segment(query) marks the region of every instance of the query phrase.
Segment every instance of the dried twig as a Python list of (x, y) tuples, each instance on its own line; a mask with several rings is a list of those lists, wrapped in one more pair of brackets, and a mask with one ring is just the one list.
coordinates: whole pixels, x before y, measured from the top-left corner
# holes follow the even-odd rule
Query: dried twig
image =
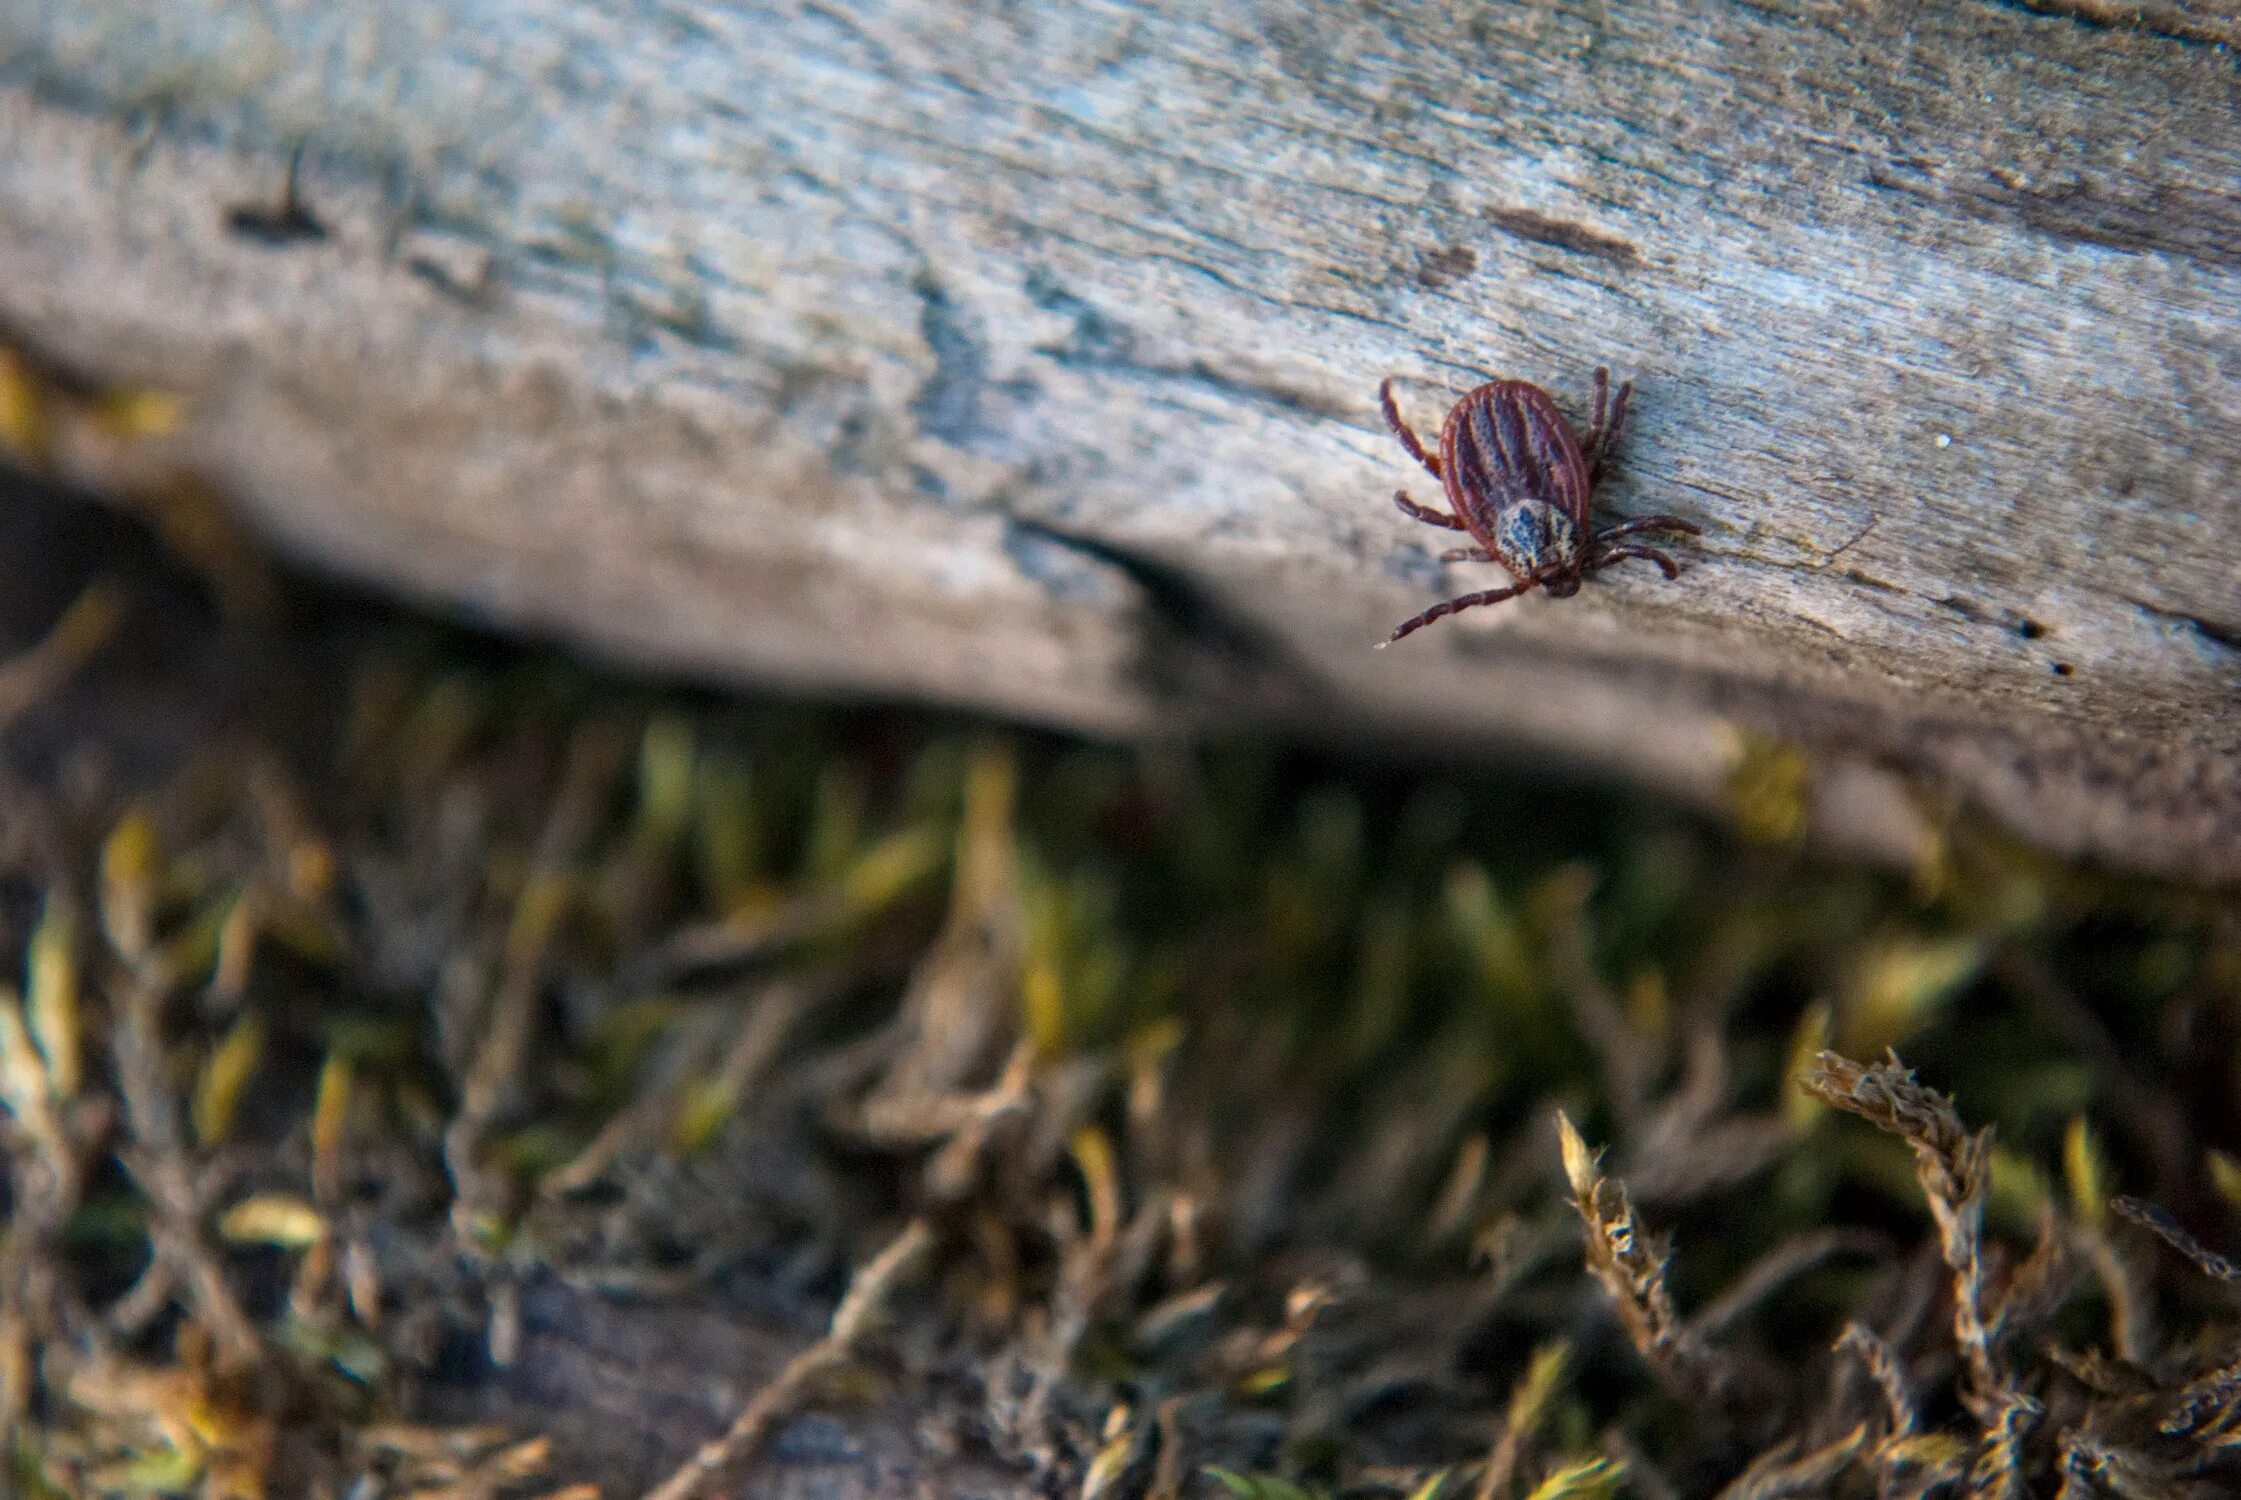
[[(2083, 1238), (2097, 1265), (2108, 1251), (2106, 1237), (2090, 1227), (2075, 1228), (2069, 1234), (2050, 1207), (2043, 1216), (2039, 1239), (2028, 1257), (2014, 1268), (1989, 1320), (1997, 1338), (2012, 1344), (2056, 1314), (2076, 1284), (2076, 1263), (2069, 1240), (2074, 1236)], [(2104, 1268), (2119, 1351), (2126, 1359), (2139, 1359), (2142, 1346), (2138, 1341), (2139, 1315), (2131, 1310), (2134, 1299), (2128, 1284), (2119, 1284), (2116, 1274)], [(2114, 1263), (2113, 1251), (2105, 1257)]]
[(118, 1085), (136, 1146), (123, 1157), (155, 1210), (151, 1233), (169, 1285), (183, 1288), (215, 1341), (221, 1367), (245, 1368), (259, 1360), (263, 1344), (205, 1242), (200, 1224), (205, 1205), (177, 1126), (176, 1101), (166, 1082), (161, 1039), (161, 1010), (172, 981), (164, 961), (155, 958), (125, 981), (114, 1041)]
[(36, 645), (0, 664), (0, 731), (54, 693), (113, 638), (124, 617), (126, 602), (121, 585), (103, 580), (87, 587)]
[(766, 1439), (777, 1423), (792, 1412), (815, 1381), (847, 1362), (897, 1282), (933, 1243), (932, 1231), (924, 1220), (913, 1220), (882, 1250), (859, 1270), (834, 1314), (827, 1335), (789, 1362), (776, 1378), (753, 1397), (722, 1436), (706, 1444), (663, 1483), (647, 1493), (645, 1500), (692, 1500), (729, 1469), (745, 1459)]
[(1796, 1440), (1786, 1440), (1761, 1456), (1719, 1493), (1718, 1500), (1783, 1500), (1792, 1496), (1821, 1493), (1853, 1460), (1865, 1442), (1866, 1429), (1864, 1425), (1817, 1450), (1796, 1457)]
[(2241, 1398), (2241, 1360), (2235, 1360), (2199, 1375), (2177, 1394), (2176, 1404), (2157, 1425), (2163, 1435), (2180, 1435), (2196, 1433), (2212, 1426), (2230, 1413), (2237, 1398)]
[(1587, 905), (1594, 881), (1591, 873), (1574, 866), (1550, 883), (1559, 908), (1551, 925), (1546, 954), (1550, 972), (1570, 1008), (1574, 1025), (1596, 1053), (1605, 1078), (1607, 1103), (1629, 1137), (1648, 1117), (1652, 1086), (1670, 1048), (1661, 1038), (1646, 1034), (1632, 1022), (1596, 967)]
[(1184, 1478), (1184, 1451), (1179, 1418), (1182, 1401), (1181, 1397), (1169, 1397), (1158, 1406), (1155, 1419), (1157, 1453), (1151, 1477), (1146, 1488), (1144, 1500), (1180, 1500)]
[(1823, 1229), (1799, 1233), (1777, 1245), (1746, 1269), (1724, 1293), (1689, 1321), (1689, 1332), (1698, 1339), (1710, 1339), (1740, 1320), (1786, 1284), (1838, 1255), (1872, 1256), (1889, 1250), (1888, 1240), (1883, 1236), (1864, 1230)]
[(1021, 917), (1013, 842), (1013, 821), (1017, 774), (1010, 752), (990, 747), (977, 755), (967, 778), (966, 803), (958, 834), (950, 907), (942, 934), (914, 971), (896, 1026), (910, 1038), (865, 1106), (868, 1116), (883, 1099), (913, 1100), (967, 1091), (1001, 1055), (1016, 1026)]
[(2110, 1200), (2109, 1207), (2119, 1215), (2150, 1230), (2194, 1264), (2203, 1274), (2224, 1282), (2241, 1281), (2241, 1264), (2208, 1248), (2158, 1205), (2137, 1198), (2118, 1196)]
[(1878, 1474), (1879, 1494), (1886, 1497), (1925, 1495), (1961, 1479), (1968, 1447), (1957, 1437), (1943, 1433), (1921, 1434), (1918, 1403), (1908, 1370), (1889, 1344), (1861, 1323), (1849, 1323), (1834, 1348), (1858, 1356), (1883, 1396), (1887, 1429), (1868, 1455)]
[(1834, 1346), (1837, 1350), (1853, 1353), (1861, 1360), (1883, 1395), (1889, 1424), (1887, 1438), (1903, 1438), (1912, 1434), (1919, 1425), (1918, 1409), (1911, 1382), (1901, 1362), (1885, 1342), (1863, 1324), (1852, 1322), (1847, 1325)]
[(549, 950), (572, 898), (568, 869), (590, 837), (601, 794), (621, 762), (625, 745), (621, 737), (602, 726), (587, 726), (573, 737), (558, 791), (515, 905), (505, 941), (504, 963), (496, 997), (461, 1086), (458, 1107), (444, 1137), (443, 1155), (454, 1184), (453, 1223), (463, 1245), (479, 1244), (476, 1219), (490, 1210), (493, 1191), (476, 1158), (486, 1132), (519, 1086), (533, 1034), (537, 1002)]
[(1985, 1312), (1981, 1232), (1992, 1135), (1991, 1129), (1967, 1133), (1951, 1100), (1923, 1086), (1893, 1058), (1887, 1063), (1866, 1067), (1826, 1050), (1802, 1085), (1831, 1106), (1858, 1115), (1907, 1143), (1914, 1153), (1916, 1175), (1938, 1228), (1942, 1255), (1954, 1278), (1954, 1332), (1970, 1374), (1970, 1397), (1981, 1419), (2001, 1410), (2010, 1384), (1997, 1364)]
[[(677, 1112), (678, 1077), (661, 1077), (650, 1081), (635, 1099), (618, 1111), (577, 1155), (539, 1180), (538, 1193), (548, 1199), (565, 1197), (597, 1183), (627, 1153), (644, 1147)], [(751, 1007), (717, 1068), (716, 1085), (727, 1098), (737, 1099), (762, 1079), (811, 1005), (812, 991), (797, 982), (781, 981), (755, 988)]]
[(1795, 1126), (1784, 1114), (1742, 1115), (1729, 1113), (1731, 1082), (1725, 1037), (1715, 1028), (1692, 1036), (1677, 1086), (1657, 1104), (1629, 1141), (1625, 1170), (1631, 1189), (1641, 1201), (1665, 1204), (1691, 1201), (1737, 1183), (1769, 1166), (1795, 1137)]
[(1564, 1167), (1582, 1223), (1587, 1267), (1606, 1290), (1630, 1339), (1662, 1383), (1678, 1395), (1699, 1396), (1726, 1383), (1719, 1364), (1682, 1323), (1674, 1309), (1666, 1283), (1667, 1249), (1662, 1240), (1642, 1233), (1624, 1186), (1602, 1175), (1596, 1155), (1561, 1110), (1557, 1116)]

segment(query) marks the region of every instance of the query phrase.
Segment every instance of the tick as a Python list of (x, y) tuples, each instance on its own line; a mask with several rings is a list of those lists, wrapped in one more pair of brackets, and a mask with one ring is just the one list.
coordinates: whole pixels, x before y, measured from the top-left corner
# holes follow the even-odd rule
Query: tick
[(1575, 594), (1584, 576), (1629, 557), (1653, 561), (1670, 581), (1680, 571), (1670, 556), (1646, 544), (1619, 545), (1619, 538), (1656, 530), (1701, 535), (1699, 526), (1675, 515), (1639, 516), (1598, 531), (1590, 531), (1591, 498), (1625, 417), (1632, 382), (1621, 384), (1612, 399), (1606, 369), (1597, 367), (1592, 378), (1594, 418), (1583, 442), (1578, 440), (1546, 391), (1526, 381), (1498, 380), (1473, 388), (1452, 408), (1442, 426), (1437, 452), (1429, 452), (1396, 408), (1390, 376), (1379, 387), (1383, 416), (1400, 442), (1444, 487), (1449, 511), (1419, 505), (1403, 490), (1394, 497), (1401, 512), (1426, 524), (1470, 534), (1480, 545), (1443, 552), (1441, 562), (1498, 562), (1516, 579), (1514, 586), (1472, 593), (1445, 601), (1402, 623), (1383, 645), (1466, 608), (1502, 602), (1538, 587), (1556, 598)]

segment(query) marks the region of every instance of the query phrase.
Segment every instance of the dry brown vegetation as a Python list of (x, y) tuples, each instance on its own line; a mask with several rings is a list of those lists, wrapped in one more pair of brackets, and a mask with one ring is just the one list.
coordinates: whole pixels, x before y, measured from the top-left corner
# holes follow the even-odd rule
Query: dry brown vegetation
[[(1954, 821), (1915, 871), (1829, 868), (1798, 851), (1796, 757), (1739, 757), (1741, 835), (1607, 795), (1434, 768), (1395, 777), (1248, 746), (1114, 750), (894, 715), (712, 701), (430, 628), (287, 580), (230, 624), (104, 521), (57, 511), (33, 538), (69, 567), (9, 601), (0, 817), (0, 1079), (8, 1216), (0, 1251), (0, 1404), (17, 1493), (486, 1497), (751, 1493), (813, 1472), (850, 1494), (1008, 1487), (1094, 1497), (1875, 1495), (2212, 1497), (2241, 1485), (2241, 1339), (2233, 1313), (2235, 1037), (2241, 1036), (2241, 922), (2230, 899), (2046, 865)], [(764, 1329), (707, 1369), (691, 1330)]]

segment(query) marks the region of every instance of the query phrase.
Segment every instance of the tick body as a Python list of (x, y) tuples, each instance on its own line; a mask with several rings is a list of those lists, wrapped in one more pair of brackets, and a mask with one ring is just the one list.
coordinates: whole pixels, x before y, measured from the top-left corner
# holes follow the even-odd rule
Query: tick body
[(1701, 534), (1696, 524), (1669, 514), (1637, 517), (1599, 531), (1591, 530), (1591, 497), (1625, 417), (1631, 384), (1610, 393), (1607, 370), (1598, 367), (1593, 376), (1594, 417), (1584, 441), (1577, 439), (1545, 390), (1528, 382), (1500, 379), (1467, 392), (1446, 416), (1436, 453), (1428, 450), (1396, 409), (1390, 377), (1380, 387), (1381, 411), (1405, 450), (1443, 484), (1448, 511), (1422, 506), (1401, 491), (1394, 499), (1404, 514), (1428, 524), (1469, 534), (1480, 545), (1444, 552), (1442, 562), (1498, 562), (1517, 580), (1512, 587), (1468, 594), (1437, 605), (1398, 626), (1386, 645), (1459, 610), (1508, 600), (1537, 587), (1558, 598), (1575, 594), (1586, 575), (1627, 557), (1653, 561), (1671, 580), (1680, 570), (1670, 557), (1652, 546), (1620, 543), (1627, 536), (1654, 531)]

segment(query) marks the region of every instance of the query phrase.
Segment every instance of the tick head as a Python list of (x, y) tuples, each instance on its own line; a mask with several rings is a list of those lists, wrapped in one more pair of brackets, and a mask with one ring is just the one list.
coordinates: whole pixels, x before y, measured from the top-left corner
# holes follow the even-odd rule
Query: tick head
[[(1530, 499), (1513, 502), (1499, 513), (1493, 528), (1494, 550), (1502, 565), (1521, 580), (1549, 572), (1576, 576), (1580, 548), (1579, 535), (1568, 513), (1543, 501)], [(1559, 590), (1552, 584), (1548, 591), (1555, 594)]]

